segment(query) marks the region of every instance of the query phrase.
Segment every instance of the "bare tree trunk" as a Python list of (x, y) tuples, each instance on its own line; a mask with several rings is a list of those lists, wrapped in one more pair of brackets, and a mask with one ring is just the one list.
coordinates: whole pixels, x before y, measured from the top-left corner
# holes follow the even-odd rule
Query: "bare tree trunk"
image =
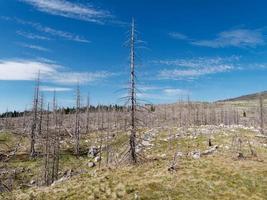
[(41, 135), (42, 133), (42, 127), (43, 113), (43, 103), (44, 99), (43, 95), (41, 95), (40, 102), (40, 111), (39, 126), (38, 135)]
[(89, 131), (89, 125), (90, 115), (89, 117), (90, 111), (90, 99), (88, 94), (87, 100), (86, 115), (86, 133), (90, 132)]
[(34, 94), (33, 109), (33, 115), (31, 131), (31, 138), (30, 151), (30, 155), (31, 157), (35, 157), (36, 153), (35, 149), (36, 137), (36, 132), (38, 117), (38, 112), (39, 96), (40, 78), (40, 73), (39, 71), (38, 76), (36, 82), (35, 90)]
[(75, 134), (74, 132), (75, 138), (75, 155), (78, 156), (79, 156), (80, 148), (80, 89), (79, 84), (77, 84), (76, 97), (76, 105), (75, 122)]
[(45, 146), (45, 161), (44, 166), (45, 164), (44, 169), (44, 177), (45, 181), (44, 179), (45, 185), (47, 185), (47, 187), (50, 183), (49, 165), (50, 151), (49, 133), (49, 104), (48, 102), (47, 110), (47, 114), (46, 119), (47, 117), (46, 124), (46, 129)]
[(131, 84), (130, 94), (131, 108), (131, 126), (130, 145), (131, 159), (133, 163), (136, 163), (137, 161), (136, 148), (136, 118), (135, 114), (136, 108), (136, 100), (135, 81), (135, 23), (133, 18), (132, 22), (131, 33), (131, 40), (130, 59), (130, 64), (131, 74), (130, 78)]

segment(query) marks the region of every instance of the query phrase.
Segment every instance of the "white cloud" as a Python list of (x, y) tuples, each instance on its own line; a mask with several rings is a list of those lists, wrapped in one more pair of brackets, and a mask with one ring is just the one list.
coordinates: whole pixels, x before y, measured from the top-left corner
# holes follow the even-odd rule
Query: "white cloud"
[(23, 47), (28, 48), (35, 50), (42, 51), (44, 51), (49, 52), (50, 50), (44, 47), (37, 45), (27, 44), (23, 43), (19, 43), (17, 44)]
[(185, 90), (181, 89), (173, 88), (166, 88), (168, 89), (164, 89), (163, 91), (166, 95), (171, 96), (188, 95), (189, 93), (189, 92)]
[(158, 90), (163, 88), (159, 86), (144, 85), (139, 85), (137, 86), (138, 90), (139, 90), (143, 92), (143, 91), (146, 92), (144, 91)]
[(201, 68), (209, 66), (211, 67), (213, 66), (222, 64), (227, 63), (235, 63), (235, 62), (240, 60), (240, 58), (241, 57), (233, 55), (235, 56), (223, 57), (201, 57), (182, 59), (170, 59), (154, 61), (151, 63), (155, 64), (159, 64), (162, 65), (179, 67), (190, 68)]
[(112, 18), (112, 15), (107, 11), (101, 10), (96, 8), (91, 5), (87, 4), (87, 5), (76, 3), (71, 2), (66, 0), (20, 0), (22, 1), (29, 4), (33, 6), (40, 11), (55, 15), (61, 16), (69, 18), (87, 21), (98, 23), (103, 23), (103, 21), (107, 18)]
[(49, 62), (45, 62), (33, 60), (0, 60), (0, 80), (7, 80), (11, 81), (20, 80), (28, 81), (36, 79), (38, 72), (40, 72), (42, 81), (47, 82), (70, 85), (79, 83), (81, 84), (90, 83), (103, 80), (115, 74), (108, 72), (104, 71), (88, 72), (73, 72), (62, 66)]
[(86, 39), (83, 38), (83, 37), (76, 35), (75, 35), (71, 33), (59, 30), (54, 29), (49, 27), (45, 27), (39, 24), (33, 24), (35, 28), (39, 31), (47, 33), (51, 35), (56, 36), (69, 40), (79, 42), (86, 43), (90, 43), (90, 41)]
[(137, 93), (137, 97), (140, 99), (151, 103), (151, 101), (158, 102), (162, 102), (166, 103), (166, 101), (171, 102), (169, 101), (174, 101), (175, 103), (179, 97), (186, 96), (192, 93), (189, 92), (189, 91), (181, 89), (173, 88), (166, 88), (164, 89), (149, 91), (142, 93)]
[(224, 31), (218, 34), (217, 38), (210, 40), (203, 40), (195, 41), (191, 42), (191, 44), (199, 46), (203, 46), (215, 48), (226, 47), (230, 46), (239, 47), (255, 47), (259, 45), (263, 45), (265, 43), (264, 40), (262, 32), (259, 30), (239, 29), (235, 29), (237, 30)]
[(30, 33), (22, 31), (17, 31), (16, 33), (21, 36), (26, 37), (24, 38), (35, 40), (35, 39), (42, 40), (50, 40), (50, 38), (43, 36), (32, 33)]
[(0, 59), (0, 80), (35, 80), (39, 71), (43, 74), (42, 75), (50, 76), (53, 74), (57, 73), (57, 67), (58, 66), (34, 61), (18, 60), (13, 60), (1, 61)]
[(168, 36), (170, 36), (175, 39), (183, 40), (187, 40), (189, 38), (187, 36), (181, 33), (177, 32), (172, 32), (168, 34), (170, 35)]
[(172, 79), (177, 80), (187, 78), (191, 79), (194, 78), (205, 75), (218, 73), (230, 71), (233, 67), (229, 65), (219, 65), (221, 66), (212, 67), (208, 67), (201, 69), (180, 70), (179, 69), (169, 70), (164, 70), (160, 71), (158, 77), (161, 79)]
[(71, 88), (62, 87), (58, 87), (44, 86), (40, 86), (40, 90), (46, 92), (55, 92), (53, 91), (58, 92), (65, 92), (70, 91), (73, 89)]
[(63, 84), (77, 84), (78, 82), (81, 83), (87, 83), (94, 82), (100, 80), (102, 80), (115, 74), (105, 71), (98, 71), (96, 72), (86, 72), (82, 73), (78, 72), (69, 72), (57, 73), (52, 76), (51, 75), (51, 80), (56, 83)]
[[(81, 36), (68, 32), (60, 30), (55, 29), (50, 27), (44, 26), (39, 23), (31, 22), (32, 21), (27, 21), (17, 18), (3, 17), (2, 15), (1, 19), (8, 21), (14, 21), (17, 23), (24, 25), (30, 26), (32, 27), (43, 34), (49, 34), (49, 35), (61, 38), (72, 41), (84, 43), (90, 43), (90, 41)], [(26, 37), (35, 37), (35, 39), (39, 39), (41, 38), (36, 38), (36, 34), (35, 36), (33, 35), (25, 34), (25, 32), (20, 32), (21, 36), (22, 34)]]
[(176, 80), (183, 79), (193, 79), (201, 76), (229, 71), (234, 69), (235, 65), (235, 62), (239, 60), (239, 57), (235, 56), (231, 56), (233, 57), (224, 58), (220, 57), (208, 58), (202, 57), (198, 58), (184, 59), (166, 60), (156, 61), (152, 62), (154, 63), (161, 66), (161, 65), (170, 67), (176, 67), (173, 69), (166, 69), (166, 68), (160, 71), (159, 70), (158, 77), (160, 79), (172, 79)]

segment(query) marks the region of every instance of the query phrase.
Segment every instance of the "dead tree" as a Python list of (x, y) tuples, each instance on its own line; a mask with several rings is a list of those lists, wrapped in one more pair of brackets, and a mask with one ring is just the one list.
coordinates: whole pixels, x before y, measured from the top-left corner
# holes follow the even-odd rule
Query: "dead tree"
[(108, 110), (107, 123), (108, 123), (107, 128), (106, 144), (106, 162), (107, 166), (109, 165), (110, 157), (110, 140), (109, 142), (110, 138), (110, 128), (111, 130), (110, 121), (110, 110)]
[(259, 98), (259, 102), (260, 116), (260, 130), (261, 134), (264, 134), (264, 120), (263, 105), (263, 98), (261, 93), (260, 92)]
[(43, 95), (41, 95), (40, 100), (40, 115), (39, 120), (38, 133), (39, 137), (42, 133), (42, 128), (43, 114), (43, 105), (44, 99)]
[(50, 162), (49, 164), (50, 152), (49, 131), (49, 125), (50, 121), (49, 116), (49, 102), (47, 107), (46, 122), (46, 127), (45, 144), (45, 151), (44, 160), (45, 158), (44, 163), (44, 181), (46, 186), (50, 185), (50, 173), (49, 166)]
[(90, 98), (88, 94), (87, 100), (86, 113), (86, 133), (90, 132), (89, 131), (89, 127), (90, 113)]
[(52, 171), (52, 182), (53, 182), (58, 179), (58, 172), (59, 154), (59, 128), (58, 115), (58, 111), (56, 99), (56, 93), (54, 90), (53, 103), (53, 119), (54, 123), (53, 138), (53, 148)]
[(75, 155), (78, 156), (80, 151), (80, 89), (79, 84), (77, 84), (76, 97), (76, 105), (75, 122), (75, 128), (74, 132), (75, 140)]
[(133, 18), (132, 23), (131, 30), (130, 49), (130, 93), (130, 98), (131, 106), (130, 104), (131, 114), (131, 121), (130, 123), (131, 127), (130, 132), (131, 130), (130, 141), (130, 147), (131, 159), (133, 163), (136, 163), (137, 161), (136, 148), (136, 99), (135, 80), (135, 23)]
[(39, 97), (40, 79), (40, 73), (39, 71), (38, 76), (36, 82), (34, 93), (33, 108), (32, 112), (33, 114), (31, 129), (31, 133), (30, 138), (31, 141), (30, 146), (30, 157), (35, 157), (36, 153), (35, 149), (36, 137), (36, 132), (38, 120), (38, 111)]

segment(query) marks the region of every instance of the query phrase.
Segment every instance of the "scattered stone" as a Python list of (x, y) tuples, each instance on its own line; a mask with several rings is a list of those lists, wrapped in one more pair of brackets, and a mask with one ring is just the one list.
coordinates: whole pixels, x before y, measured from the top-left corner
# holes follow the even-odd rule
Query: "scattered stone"
[(95, 163), (99, 162), (101, 159), (99, 156), (96, 156), (94, 160)]
[(194, 152), (190, 152), (189, 155), (193, 157), (191, 158), (198, 159), (199, 159), (201, 154), (200, 151), (192, 151)]
[(99, 151), (97, 147), (96, 146), (92, 146), (92, 148), (91, 146), (88, 152), (88, 157), (94, 157), (92, 158), (96, 157)]
[(166, 158), (166, 154), (161, 154), (160, 158), (161, 157), (162, 158)]
[(181, 152), (177, 152), (176, 155), (178, 157), (183, 157), (183, 153)]
[(96, 166), (97, 165), (93, 162), (90, 162), (86, 165), (90, 168), (92, 168)]
[(145, 140), (143, 140), (141, 144), (144, 146), (151, 146), (151, 143), (149, 141)]
[(63, 175), (63, 176), (68, 177), (72, 177), (74, 172), (72, 169), (68, 169), (70, 170), (66, 170)]

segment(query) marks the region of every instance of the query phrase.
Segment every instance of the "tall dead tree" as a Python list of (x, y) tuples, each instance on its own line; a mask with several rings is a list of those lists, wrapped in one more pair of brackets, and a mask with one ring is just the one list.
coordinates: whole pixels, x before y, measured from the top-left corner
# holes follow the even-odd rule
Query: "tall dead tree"
[(40, 73), (39, 71), (38, 76), (36, 82), (34, 93), (33, 108), (32, 112), (33, 114), (31, 129), (31, 133), (30, 138), (31, 141), (30, 146), (30, 157), (34, 157), (36, 154), (35, 148), (36, 138), (36, 133), (38, 118), (38, 110), (39, 98), (40, 80)]
[(58, 173), (59, 155), (59, 137), (60, 131), (59, 133), (60, 127), (59, 129), (58, 115), (58, 111), (56, 97), (56, 91), (54, 91), (53, 102), (53, 119), (54, 123), (53, 138), (53, 148), (52, 171), (52, 182), (54, 182), (58, 177)]
[(130, 147), (131, 159), (133, 163), (136, 163), (137, 161), (136, 148), (136, 99), (135, 80), (135, 23), (133, 18), (132, 21), (131, 30), (130, 49), (130, 100), (131, 106), (130, 104), (131, 110), (131, 123), (130, 121), (131, 128), (130, 143)]
[(90, 113), (90, 98), (88, 94), (87, 100), (86, 113), (86, 133), (87, 135), (89, 131), (89, 127)]
[(50, 145), (49, 138), (50, 140), (49, 135), (49, 120), (50, 122), (49, 115), (49, 104), (48, 102), (46, 117), (46, 127), (45, 144), (45, 148), (44, 165), (44, 181), (46, 186), (48, 186), (50, 183), (50, 172), (49, 167), (50, 161), (49, 163), (50, 153)]
[(75, 129), (74, 133), (75, 139), (75, 155), (77, 156), (79, 155), (80, 143), (80, 89), (79, 84), (77, 84), (76, 95), (76, 104), (75, 121)]

